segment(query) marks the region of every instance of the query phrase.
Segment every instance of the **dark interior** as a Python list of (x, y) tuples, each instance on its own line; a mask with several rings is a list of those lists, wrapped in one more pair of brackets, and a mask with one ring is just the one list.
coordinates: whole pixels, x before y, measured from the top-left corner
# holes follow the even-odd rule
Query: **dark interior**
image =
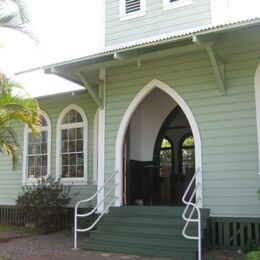
[(178, 105), (166, 118), (162, 125), (155, 141), (153, 161), (135, 161), (129, 159), (130, 141), (129, 130), (126, 136), (124, 150), (124, 205), (182, 205), (181, 198), (194, 173), (195, 167), (195, 154), (194, 143), (191, 128), (185, 115)]

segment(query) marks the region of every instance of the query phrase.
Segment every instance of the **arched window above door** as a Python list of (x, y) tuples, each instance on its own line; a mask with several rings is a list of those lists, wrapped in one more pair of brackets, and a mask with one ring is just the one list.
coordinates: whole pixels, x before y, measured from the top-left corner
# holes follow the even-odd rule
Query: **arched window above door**
[(194, 139), (192, 135), (190, 133), (189, 135), (185, 135), (181, 140), (180, 144), (180, 148), (181, 166), (181, 171), (183, 175), (186, 175), (194, 172), (195, 166), (195, 154)]
[(172, 166), (173, 160), (173, 147), (172, 143), (169, 138), (165, 137), (164, 137), (161, 143), (160, 152), (160, 166)]

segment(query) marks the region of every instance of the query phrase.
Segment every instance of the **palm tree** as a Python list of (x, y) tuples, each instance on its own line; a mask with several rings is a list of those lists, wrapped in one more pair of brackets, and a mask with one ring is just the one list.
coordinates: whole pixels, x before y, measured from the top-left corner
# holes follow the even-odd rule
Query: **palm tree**
[(31, 31), (29, 29), (29, 18), (28, 20), (26, 9), (25, 11), (23, 0), (0, 0), (0, 27), (4, 28), (13, 29), (24, 33), (33, 38), (35, 38)]
[(12, 81), (8, 79), (5, 75), (0, 73), (0, 152), (6, 151), (8, 155), (12, 158), (13, 166), (14, 167), (16, 166), (18, 161), (19, 155), (19, 147), (18, 143), (16, 139), (16, 134), (13, 123), (17, 122), (21, 122), (27, 124), (30, 128), (34, 136), (38, 135), (37, 134), (37, 128), (39, 124), (39, 108), (38, 104), (36, 100), (31, 98), (26, 98), (25, 96), (21, 96), (21, 91), (16, 94), (13, 93), (15, 89), (22, 90), (23, 94), (26, 94), (18, 83)]
[[(17, 164), (20, 150), (19, 149), (19, 145), (16, 139), (16, 134), (14, 126), (14, 122), (21, 122), (27, 124), (32, 131), (33, 135), (37, 136), (37, 128), (39, 124), (39, 107), (37, 101), (29, 97), (18, 83), (14, 82), (7, 78), (4, 74), (0, 72), (0, 152), (6, 152), (12, 158), (13, 166), (14, 168)], [(28, 26), (29, 22), (25, 13), (23, 0), (0, 0), (0, 27), (11, 29), (22, 32), (35, 39)], [(17, 89), (23, 92), (23, 95), (13, 93)]]

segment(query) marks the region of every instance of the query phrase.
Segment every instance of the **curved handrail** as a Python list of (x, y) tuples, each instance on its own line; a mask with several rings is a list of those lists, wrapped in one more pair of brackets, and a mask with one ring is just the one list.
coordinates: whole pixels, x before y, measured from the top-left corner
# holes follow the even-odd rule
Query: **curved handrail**
[(74, 219), (74, 248), (76, 251), (77, 247), (77, 232), (86, 232), (94, 228), (98, 222), (103, 216), (114, 202), (117, 198), (115, 195), (112, 199), (94, 222), (91, 226), (88, 227), (83, 229), (80, 229), (76, 226), (78, 226), (78, 217), (83, 218), (83, 217), (87, 217), (93, 214), (97, 209), (108, 197), (111, 193), (119, 184), (115, 182), (115, 184), (109, 190), (105, 195), (100, 202), (97, 202), (96, 206), (90, 211), (86, 213), (82, 214), (78, 214), (78, 208), (81, 203), (85, 203), (91, 201), (95, 198), (96, 198), (99, 193), (104, 190), (106, 186), (114, 176), (116, 181), (116, 174), (118, 174), (118, 170), (113, 173), (99, 189), (90, 197), (86, 199), (78, 201), (75, 206)]
[[(195, 203), (192, 202), (196, 195), (197, 191), (202, 183), (197, 182), (196, 184), (196, 178), (198, 174), (200, 171), (200, 169), (198, 169), (193, 176), (182, 198), (182, 202), (186, 205), (182, 215), (182, 217), (185, 221), (185, 225), (184, 225), (182, 233), (185, 238), (194, 240), (198, 240), (198, 260), (201, 260), (201, 213), (199, 208), (197, 205), (201, 198), (197, 197)], [(191, 236), (187, 234), (187, 229), (189, 225), (192, 221), (194, 224), (194, 222), (198, 224), (198, 235), (196, 236)], [(193, 183), (195, 183), (195, 187), (190, 196), (187, 200), (187, 195), (191, 190)], [(196, 210), (197, 214), (197, 218), (193, 218), (193, 215)], [(191, 206), (192, 208), (188, 216), (186, 216)]]

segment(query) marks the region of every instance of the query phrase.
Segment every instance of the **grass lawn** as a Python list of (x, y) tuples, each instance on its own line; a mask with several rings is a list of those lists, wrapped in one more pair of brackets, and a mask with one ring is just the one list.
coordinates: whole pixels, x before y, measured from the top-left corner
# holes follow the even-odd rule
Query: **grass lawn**
[(9, 225), (5, 224), (0, 224), (0, 235), (1, 237), (1, 233), (12, 233), (22, 235), (37, 235), (41, 234), (41, 233), (40, 229), (35, 228), (31, 228), (22, 226)]

